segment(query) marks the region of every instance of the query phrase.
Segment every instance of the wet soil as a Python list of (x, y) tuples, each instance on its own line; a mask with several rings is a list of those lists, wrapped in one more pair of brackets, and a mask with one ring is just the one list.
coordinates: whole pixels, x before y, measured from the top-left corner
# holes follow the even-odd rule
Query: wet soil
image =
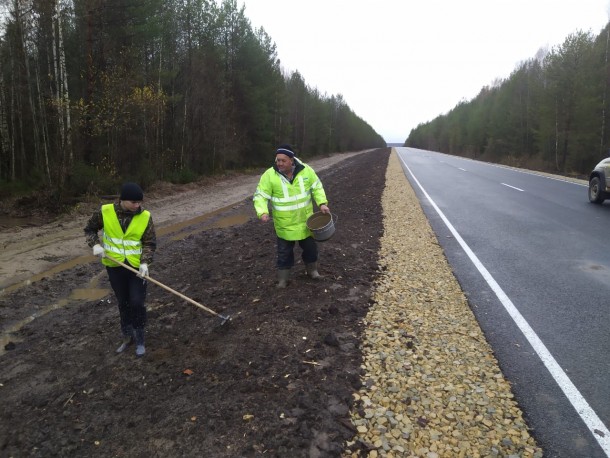
[[(331, 210), (338, 217), (334, 237), (319, 244), (321, 282), (307, 278), (300, 260), (293, 270), (289, 288), (279, 291), (275, 286), (275, 236), (271, 225), (257, 221), (249, 198), (214, 217), (233, 218), (240, 224), (216, 228), (210, 219), (184, 228), (183, 232), (159, 235), (159, 246), (150, 276), (220, 314), (230, 316), (228, 323), (158, 286), (149, 283), (148, 298), (147, 354), (138, 360), (132, 349), (118, 356), (114, 351), (119, 342), (118, 311), (102, 266), (94, 259), (0, 295), (0, 311), (3, 333), (15, 329), (0, 356), (0, 457), (96, 456), (323, 457), (340, 456), (356, 432), (349, 419), (353, 393), (360, 388), (362, 321), (369, 307), (371, 290), (378, 268), (379, 239), (383, 230), (380, 202), (390, 149), (382, 149), (353, 156), (319, 173), (329, 198)], [(25, 308), (33, 312), (23, 319), (17, 312)]]

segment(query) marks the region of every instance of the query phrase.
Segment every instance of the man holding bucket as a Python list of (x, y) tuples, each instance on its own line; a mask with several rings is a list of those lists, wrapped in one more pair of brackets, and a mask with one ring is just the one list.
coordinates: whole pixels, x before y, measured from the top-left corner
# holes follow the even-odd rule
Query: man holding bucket
[(291, 146), (284, 144), (277, 148), (274, 165), (264, 172), (261, 177), (253, 198), (255, 210), (259, 219), (264, 223), (270, 220), (268, 204), (271, 202), (274, 226), (277, 237), (277, 250), (278, 288), (286, 288), (290, 274), (290, 270), (294, 265), (294, 246), (297, 241), (302, 250), (302, 259), (309, 277), (316, 280), (322, 278), (317, 270), (318, 252), (316, 241), (307, 225), (307, 220), (313, 213), (312, 197), (322, 213), (331, 215), (323, 186), (317, 175), (313, 169), (296, 158)]

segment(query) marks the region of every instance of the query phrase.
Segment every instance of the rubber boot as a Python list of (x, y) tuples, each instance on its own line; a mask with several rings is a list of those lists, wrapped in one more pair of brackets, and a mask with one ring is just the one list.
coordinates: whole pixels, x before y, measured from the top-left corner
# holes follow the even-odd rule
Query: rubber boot
[(286, 288), (289, 278), (290, 274), (290, 270), (288, 269), (280, 269), (282, 270), (278, 270), (278, 279), (277, 288)]
[(116, 353), (121, 353), (125, 351), (134, 341), (133, 336), (124, 336), (121, 345), (116, 349)]
[(136, 354), (137, 357), (140, 357), (144, 356), (145, 352), (144, 337), (144, 328), (135, 329)]
[(323, 278), (319, 273), (317, 269), (317, 262), (312, 263), (306, 264), (306, 268), (307, 274), (311, 279), (318, 280), (322, 278)]
[(132, 327), (130, 326), (129, 326), (124, 329), (123, 330), (123, 339), (121, 345), (116, 349), (116, 353), (121, 353), (125, 351), (130, 345), (134, 343), (134, 332)]

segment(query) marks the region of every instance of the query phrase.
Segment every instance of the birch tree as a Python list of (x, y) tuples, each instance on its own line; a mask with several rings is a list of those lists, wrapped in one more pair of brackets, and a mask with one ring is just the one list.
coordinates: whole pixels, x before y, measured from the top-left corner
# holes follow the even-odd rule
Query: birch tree
[[(57, 73), (58, 89), (57, 93), (61, 131), (60, 132), (62, 154), (67, 161), (68, 168), (72, 166), (74, 162), (74, 158), (72, 146), (72, 130), (70, 108), (70, 102), (64, 42), (61, 10), (59, 1), (55, 1), (54, 14), (52, 20), (52, 26), (54, 34), (53, 46), (53, 50), (57, 49), (58, 75)], [(58, 33), (55, 38), (55, 31)]]
[(8, 175), (4, 169), (8, 167), (4, 158), (10, 158), (9, 167), (14, 160), (14, 153), (11, 147), (8, 118), (9, 114), (9, 107), (7, 103), (6, 88), (3, 75), (0, 71), (0, 179)]

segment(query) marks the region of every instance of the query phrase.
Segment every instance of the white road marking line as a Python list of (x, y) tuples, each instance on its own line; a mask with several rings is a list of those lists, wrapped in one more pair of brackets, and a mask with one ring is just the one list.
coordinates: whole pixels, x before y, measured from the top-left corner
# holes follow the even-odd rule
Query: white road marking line
[(521, 192), (524, 192), (524, 190), (507, 184), (505, 183), (500, 183), (503, 185), (510, 188), (517, 190)]
[(549, 372), (606, 454), (610, 458), (610, 432), (569, 378), (525, 319), (520, 313), (489, 272), (480, 261), (428, 194), (399, 154), (398, 156), (406, 169), (427, 199), (483, 277), (540, 358)]

